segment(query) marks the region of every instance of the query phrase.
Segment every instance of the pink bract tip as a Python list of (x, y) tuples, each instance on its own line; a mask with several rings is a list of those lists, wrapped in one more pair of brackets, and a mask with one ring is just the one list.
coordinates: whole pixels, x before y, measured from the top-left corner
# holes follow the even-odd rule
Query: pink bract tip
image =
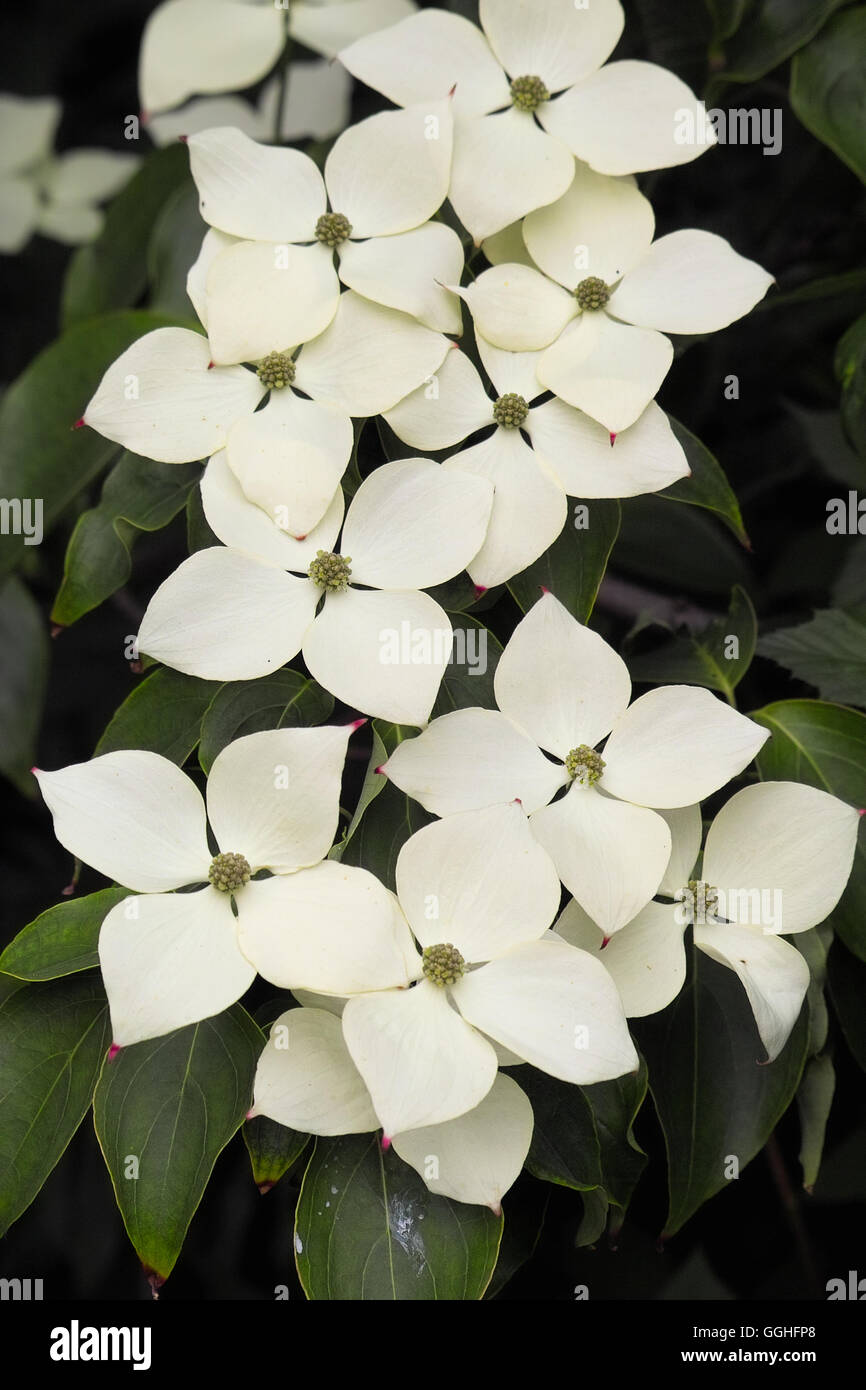
[(107, 1060), (111, 1064), (121, 1049), (120, 1044), (112, 1043), (108, 1051)]
[(293, 538), (300, 542), (304, 541), (307, 537), (307, 533), (304, 533), (300, 535), (295, 535)]
[(266, 1181), (258, 1185), (258, 1190), (261, 1195), (266, 1195), (275, 1185), (275, 1181)]
[(511, 803), (518, 806), (522, 806), (522, 801), (520, 797), (515, 797)]
[(189, 139), (188, 135), (179, 135), (178, 138), (181, 143), (187, 144)]
[(64, 626), (59, 624), (52, 624), (50, 628), (50, 637), (55, 640), (64, 630)]
[(151, 117), (151, 113), (144, 110), (140, 110), (139, 115), (139, 121), (144, 124), (146, 124), (150, 121)]
[(609, 436), (610, 440), (610, 446), (613, 447), (617, 436), (616, 432), (611, 432)]
[(214, 368), (215, 364), (213, 360), (210, 360), (208, 364), (208, 370)]
[(154, 1270), (147, 1266), (143, 1265), (143, 1271), (151, 1288), (152, 1296), (154, 1300), (158, 1300), (159, 1296), (159, 1291), (165, 1281), (164, 1277), (160, 1275)]
[(456, 82), (448, 92), (449, 97), (453, 97), (457, 89), (457, 84)]
[(477, 598), (481, 596), (487, 592), (487, 586), (479, 585), (474, 583), (473, 587)]
[(245, 1119), (246, 1121), (250, 1121), (251, 1119), (255, 1118), (256, 1114), (255, 1107), (253, 1107), (246, 1112)]
[(381, 1147), (383, 1151), (387, 1151), (391, 1145), (391, 1138), (383, 1133), (381, 1141)]
[(501, 1216), (502, 1212), (501, 1203), (489, 1203), (488, 1207), (497, 1218)]
[(384, 764), (375, 768), (374, 771), (375, 773), (380, 775), (387, 776)]
[(76, 882), (74, 880), (61, 890), (61, 896), (65, 897), (69, 897), (73, 895), (76, 889)]
[(547, 595), (551, 593), (551, 591), (546, 585), (541, 585), (540, 587), (542, 595)]
[(364, 717), (351, 722), (349, 727), (354, 731), (363, 726), (368, 722), (368, 718)]
[(85, 421), (83, 417), (81, 417), (70, 427), (74, 430), (76, 430), (84, 427)]
[(600, 949), (604, 949), (608, 945), (611, 938), (610, 936), (604, 936)]
[(860, 808), (858, 811), (858, 815), (863, 816), (866, 812), (866, 808)]
[(30, 770), (32, 775), (37, 775), (40, 771), (39, 767), (33, 766)]

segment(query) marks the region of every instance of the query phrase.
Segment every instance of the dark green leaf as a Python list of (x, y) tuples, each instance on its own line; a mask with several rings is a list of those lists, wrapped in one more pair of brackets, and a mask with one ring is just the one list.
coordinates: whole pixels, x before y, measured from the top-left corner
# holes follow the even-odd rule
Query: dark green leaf
[(205, 516), (201, 498), (200, 488), (193, 488), (187, 500), (187, 544), (190, 555), (200, 550), (220, 545), (221, 543), (210, 527)]
[(730, 38), (736, 31), (742, 21), (750, 0), (704, 0), (713, 22), (714, 28), (714, 43), (717, 44)]
[(0, 971), (30, 981), (49, 980), (98, 966), (97, 945), (102, 922), (109, 911), (118, 903), (131, 896), (130, 890), (120, 887), (111, 887), (81, 898), (63, 902), (45, 911), (20, 931), (0, 956)]
[(738, 82), (755, 81), (788, 59), (812, 38), (835, 10), (848, 0), (759, 0), (757, 5), (726, 50), (726, 65), (721, 75), (726, 79)]
[(532, 1067), (525, 1065), (515, 1070), (514, 1078), (530, 1099), (534, 1117), (533, 1137), (525, 1167), (537, 1178), (579, 1190), (595, 1188), (602, 1185), (601, 1153), (592, 1108), (581, 1087), (558, 1080)]
[[(79, 248), (71, 260), (63, 289), (62, 320), (65, 327), (111, 309), (132, 306), (140, 300), (148, 284), (147, 250), (154, 225), (159, 214), (175, 190), (190, 179), (188, 152), (178, 143), (152, 153), (109, 208), (101, 234), (95, 241)], [(192, 309), (188, 307), (187, 316), (192, 318)]]
[(167, 669), (157, 669), (146, 677), (132, 692), (117, 710), (102, 735), (94, 752), (94, 756), (121, 749), (144, 749), (160, 754), (182, 766), (199, 741), (202, 720), (221, 688), (219, 683), (207, 681)]
[(4, 1233), (31, 1203), (70, 1142), (90, 1104), (111, 1036), (106, 998), (98, 977), (90, 975), (79, 978), (26, 986), (8, 996), (0, 1009), (0, 1234)]
[(502, 1235), (503, 1218), (494, 1216), (488, 1208), (453, 1201), (430, 1193), (422, 1179), (391, 1150), (383, 1154), (377, 1135), (361, 1135), (318, 1140), (303, 1181), (296, 1214), (295, 1241), (297, 1271), (308, 1299), (334, 1301), (474, 1301), (482, 1298), (493, 1274)]
[(52, 610), (52, 621), (67, 627), (100, 604), (128, 581), (132, 567), (131, 551), (141, 531), (152, 532), (162, 529), (184, 508), (191, 490), (199, 480), (199, 464), (170, 465), (154, 462), (125, 451), (106, 478), (99, 505), (80, 516), (71, 537), (65, 559), (63, 579)]
[(290, 669), (285, 669), (255, 681), (232, 682), (223, 685), (208, 709), (202, 724), (199, 760), (204, 771), (208, 773), (218, 753), (229, 743), (249, 733), (287, 727), (308, 726), (323, 723), (333, 711), (333, 697), (310, 678)]
[[(368, 799), (362, 814), (352, 831), (352, 837), (340, 853), (341, 862), (364, 868), (375, 874), (390, 889), (395, 889), (395, 868), (400, 849), (411, 835), (434, 819), (416, 802), (408, 797), (384, 776), (377, 779), (384, 784), (378, 794), (370, 778), (377, 777), (371, 759), (364, 785), (368, 793)], [(376, 720), (373, 725), (374, 737), (378, 737), (387, 757), (405, 737), (415, 735), (416, 730)]]
[(695, 950), (694, 976), (664, 1012), (632, 1023), (649, 1065), (649, 1084), (667, 1147), (670, 1205), (664, 1235), (673, 1236), (702, 1205), (735, 1178), (763, 1146), (795, 1095), (804, 1063), (808, 1033), (808, 1019), (804, 1009), (782, 1053), (774, 1062), (763, 1065), (758, 1060), (765, 1055), (745, 992), (734, 973)]
[(600, 1152), (603, 1187), (610, 1202), (619, 1209), (612, 1222), (612, 1233), (616, 1234), (621, 1225), (635, 1187), (646, 1165), (646, 1155), (634, 1139), (633, 1124), (647, 1094), (648, 1077), (646, 1062), (641, 1058), (639, 1070), (610, 1081), (581, 1087), (593, 1111)]
[(243, 1124), (243, 1135), (250, 1157), (254, 1181), (263, 1195), (270, 1190), (284, 1175), (301, 1155), (310, 1139), (309, 1135), (292, 1130), (261, 1114)]
[(761, 638), (758, 643), (758, 654), (773, 659), (799, 679), (815, 687), (823, 699), (866, 705), (866, 623), (839, 609), (827, 609), (816, 612), (808, 622), (791, 628), (779, 629)]
[(542, 1232), (551, 1194), (549, 1188), (526, 1178), (524, 1184), (512, 1191), (508, 1204), (508, 1220), (505, 1225), (495, 1270), (484, 1296), (486, 1300), (494, 1299), (523, 1265), (533, 1256)]
[(582, 1192), (583, 1214), (575, 1239), (575, 1244), (580, 1247), (589, 1245), (594, 1246), (603, 1236), (607, 1224), (609, 1212), (609, 1202), (603, 1189), (598, 1188)]
[(503, 649), (497, 638), (479, 621), (464, 612), (458, 617), (452, 614), (452, 626), (454, 633), (451, 657), (445, 671), (437, 698), (431, 713), (431, 719), (458, 709), (473, 707), (496, 708), (493, 682), (496, 667)]
[[(841, 385), (841, 411), (842, 421), (848, 438), (862, 459), (866, 459), (866, 314), (852, 324), (839, 343), (835, 358), (835, 373)], [(861, 468), (860, 476), (854, 480), (856, 485), (863, 481)]]
[(149, 303), (152, 309), (176, 315), (181, 318), (193, 317), (194, 311), (186, 290), (187, 274), (196, 260), (207, 228), (200, 214), (198, 190), (191, 179), (187, 179), (171, 193), (159, 212), (149, 240), (146, 263), (149, 282), (152, 286)]
[(615, 569), (640, 580), (695, 595), (704, 595), (726, 602), (734, 585), (750, 586), (751, 580), (749, 566), (744, 552), (708, 512), (698, 507), (673, 507), (659, 495), (625, 499), (622, 505), (622, 524), (615, 555)]
[[(800, 121), (858, 175), (862, 181), (866, 181), (866, 66), (862, 57), (866, 49), (866, 6), (859, 5), (836, 16), (810, 45), (797, 55), (792, 65), (790, 91), (791, 104)], [(803, 0), (811, 9), (815, 10), (815, 0)], [(845, 0), (837, 0), (834, 9)]]
[[(153, 329), (172, 325), (173, 319), (139, 311), (112, 314), (76, 326), (38, 355), (6, 392), (0, 404), (0, 437), (4, 442), (0, 466), (0, 496), (9, 499), (40, 499), (43, 503), (43, 528), (46, 533), (75, 497), (118, 452), (117, 445), (88, 428), (73, 430), (108, 366), (138, 338)], [(23, 558), (25, 537), (21, 535), (5, 536), (0, 562), (0, 577), (10, 571)]]
[(826, 1126), (832, 1104), (835, 1088), (835, 1073), (831, 1059), (827, 1054), (810, 1058), (805, 1070), (797, 1095), (801, 1132), (801, 1143), (799, 1158), (803, 1174), (803, 1187), (810, 1193), (818, 1177), (823, 1153)]
[(827, 981), (831, 1001), (846, 1041), (851, 1052), (861, 1068), (866, 1072), (866, 1010), (863, 1005), (866, 998), (866, 964), (848, 951), (838, 940), (829, 953)]
[(715, 457), (700, 440), (673, 417), (668, 417), (673, 433), (684, 450), (691, 472), (690, 476), (679, 480), (657, 494), (659, 498), (682, 502), (711, 511), (726, 524), (743, 546), (750, 549), (750, 541), (744, 527), (739, 504), (724, 472)]
[(0, 591), (0, 649), (8, 655), (0, 667), (0, 771), (18, 786), (23, 795), (34, 796), (34, 785), (28, 771), (33, 763), (47, 684), (49, 663), (49, 635), (43, 615), (26, 586), (17, 577), (10, 577)]
[(810, 974), (810, 981), (807, 994), (807, 1004), (809, 1016), (809, 1037), (807, 1055), (811, 1057), (823, 1051), (827, 1040), (829, 1022), (824, 992), (826, 984), (828, 952), (833, 940), (833, 930), (829, 923), (825, 922), (809, 930), (797, 933), (792, 942), (807, 962)]
[(614, 500), (594, 500), (590, 502), (572, 502), (573, 512), (560, 535), (540, 559), (509, 581), (508, 588), (524, 613), (539, 600), (543, 587), (549, 589), (579, 622), (586, 623), (591, 615), (611, 551), (619, 533), (621, 513), (619, 503)]
[(96, 1131), (128, 1235), (148, 1274), (159, 1284), (170, 1274), (219, 1154), (240, 1127), (250, 1105), (256, 1066), (265, 1038), (244, 1009), (237, 1004), (228, 1011), (155, 1040), (123, 1048), (104, 1069), (93, 1101)]
[(752, 604), (744, 589), (735, 585), (727, 616), (715, 621), (698, 634), (685, 630), (653, 650), (629, 657), (628, 664), (633, 680), (657, 684), (680, 683), (701, 685), (723, 693), (730, 702), (734, 703), (733, 691), (750, 666), (754, 654), (757, 631), (757, 622)]
[[(772, 738), (765, 743), (756, 760), (760, 779), (768, 781), (800, 781), (827, 791), (858, 809), (866, 807), (866, 715), (838, 705), (812, 700), (776, 701), (750, 716), (771, 730)], [(843, 941), (861, 960), (866, 960), (866, 836), (861, 815), (859, 842), (851, 877), (839, 903), (829, 919)]]
[(373, 737), (372, 749), (358, 801), (353, 814), (342, 839), (329, 852), (328, 858), (341, 861), (346, 847), (355, 834), (369, 805), (387, 786), (387, 779), (376, 771), (389, 756), (375, 723), (372, 727)]

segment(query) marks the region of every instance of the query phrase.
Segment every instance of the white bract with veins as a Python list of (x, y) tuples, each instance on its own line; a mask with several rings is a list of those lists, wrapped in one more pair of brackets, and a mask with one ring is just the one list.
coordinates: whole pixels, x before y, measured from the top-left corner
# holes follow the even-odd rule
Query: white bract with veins
[(477, 332), (495, 346), (513, 351), (542, 350), (536, 368), (538, 381), (567, 403), (583, 411), (615, 434), (633, 424), (656, 394), (673, 361), (673, 347), (665, 333), (702, 334), (720, 330), (750, 311), (774, 281), (757, 263), (738, 255), (721, 236), (698, 230), (680, 230), (653, 242), (654, 218), (651, 206), (632, 179), (604, 177), (578, 163), (569, 189), (556, 203), (528, 215), (522, 226), (523, 242), (539, 270), (522, 263), (497, 263), (459, 293), (470, 307)]
[(675, 141), (677, 110), (701, 111), (693, 92), (671, 73), (651, 63), (627, 61), (604, 65), (622, 33), (624, 19), (619, 0), (596, 0), (578, 7), (573, 0), (480, 0), (481, 30), (460, 16), (430, 8), (356, 42), (338, 54), (349, 71), (399, 105), (440, 100), (453, 91), (456, 126), (449, 198), (459, 218), (478, 243), (536, 208), (556, 201), (571, 183), (573, 154), (603, 173), (618, 175), (665, 167), (694, 159), (716, 140), (710, 122), (705, 122), (705, 138), (689, 145)]
[(689, 474), (687, 459), (663, 412), (652, 402), (634, 425), (619, 436), (612, 451), (608, 432), (593, 419), (559, 400), (532, 405), (544, 390), (534, 373), (536, 354), (501, 351), (477, 337), (480, 356), (497, 394), (492, 400), (469, 357), (456, 347), (448, 352), (436, 375), (436, 392), (424, 384), (384, 414), (389, 425), (401, 439), (414, 447), (439, 450), (455, 444), (481, 428), (496, 426), (486, 439), (451, 456), (442, 467), (469, 471), (489, 479), (496, 489), (491, 520), (483, 548), (467, 567), (474, 584), (486, 588), (503, 583), (535, 561), (560, 535), (568, 513), (566, 494), (582, 498), (631, 496), (656, 491)]
[[(677, 903), (652, 902), (615, 937), (599, 956), (619, 988), (629, 1018), (661, 1010), (676, 997), (685, 977), (684, 928), (691, 922), (696, 947), (736, 973), (744, 988), (770, 1062), (781, 1052), (797, 1020), (811, 977), (805, 957), (782, 936), (804, 932), (822, 923), (837, 905), (852, 870), (857, 840), (859, 811), (818, 788), (797, 783), (766, 782), (744, 788), (732, 797), (714, 819), (706, 838), (700, 880), (692, 878), (701, 843), (700, 807), (687, 807), (671, 816), (674, 839), (670, 865), (659, 892)], [(571, 903), (556, 923), (556, 932), (578, 948), (599, 952), (603, 933), (576, 903)]]
[[(300, 151), (262, 146), (234, 128), (212, 129), (188, 138), (191, 170), (199, 192), (201, 215), (213, 230), (204, 242), (199, 268), (214, 360), (220, 363), (256, 360), (269, 351), (286, 349), (321, 334), (337, 310), (341, 281), (371, 300), (412, 315), (438, 331), (460, 332), (460, 302), (443, 286), (462, 274), (463, 254), (459, 236), (444, 224), (427, 222), (446, 197), (452, 144), (450, 103), (445, 99), (433, 108), (419, 107), (376, 115), (345, 130), (329, 152), (323, 178), (313, 161)], [(334, 266), (335, 251), (339, 261), (339, 277)]]
[[(99, 938), (99, 960), (110, 1006), (115, 1044), (127, 1046), (220, 1013), (243, 996), (258, 972), (275, 983), (350, 994), (354, 989), (406, 985), (414, 965), (411, 937), (390, 893), (369, 872), (325, 860), (338, 824), (340, 786), (348, 739), (356, 725), (315, 728), (268, 731), (239, 738), (221, 750), (209, 773), (206, 804), (194, 783), (172, 761), (147, 751), (117, 751), (53, 772), (36, 772), (58, 839), (69, 852), (136, 894), (115, 906), (104, 919)], [(208, 822), (219, 850), (215, 855), (208, 845)], [(271, 878), (251, 878), (261, 870), (271, 870)], [(197, 891), (174, 891), (203, 884)]]
[[(311, 673), (325, 688), (352, 707), (393, 722), (420, 725), (428, 719), (450, 653), (452, 630), (445, 611), (423, 589), (445, 582), (462, 571), (483, 542), (494, 497), (491, 483), (467, 473), (446, 470), (427, 459), (402, 459), (379, 467), (361, 484), (347, 511), (339, 553), (335, 549), (343, 508), (335, 505), (304, 543), (292, 540), (256, 505), (243, 499), (227, 468), (215, 458), (203, 496), (215, 499), (207, 514), (224, 523), (221, 536), (235, 548), (213, 547), (192, 555), (156, 590), (139, 628), (139, 649), (176, 669), (208, 679), (228, 680), (253, 679), (276, 671), (300, 651)], [(386, 654), (391, 634), (401, 632), (406, 623), (422, 658), (391, 665)], [(307, 571), (305, 579), (286, 572), (293, 566)]]
[[(671, 832), (659, 809), (687, 806), (713, 793), (745, 768), (769, 736), (768, 731), (735, 711), (705, 689), (685, 686), (660, 687), (630, 703), (631, 683), (625, 663), (598, 634), (578, 623), (551, 594), (545, 594), (518, 624), (499, 661), (493, 681), (499, 710), (462, 709), (436, 719), (418, 738), (404, 741), (384, 764), (384, 771), (400, 788), (438, 816), (518, 798), (531, 816), (532, 831), (550, 854), (565, 885), (608, 937), (632, 920), (659, 889), (671, 855)], [(557, 790), (570, 782), (568, 793), (549, 805)], [(606, 736), (603, 753), (595, 747)]]

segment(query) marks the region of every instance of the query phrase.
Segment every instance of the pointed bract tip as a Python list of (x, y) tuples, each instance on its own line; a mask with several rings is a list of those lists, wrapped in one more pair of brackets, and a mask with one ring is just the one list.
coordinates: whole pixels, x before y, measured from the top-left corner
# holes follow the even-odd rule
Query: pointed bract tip
[(475, 584), (473, 586), (476, 597), (480, 597), (487, 592), (487, 586)]
[(374, 772), (379, 775), (387, 776), (386, 767), (385, 763), (375, 768)]
[(385, 1153), (390, 1147), (392, 1142), (391, 1137), (386, 1135), (383, 1133), (381, 1140), (381, 1148)]
[(617, 436), (617, 432), (610, 432), (609, 435), (610, 442), (610, 446), (613, 447)]
[(64, 625), (59, 624), (51, 624), (50, 631), (50, 637), (55, 640), (64, 630)]
[(159, 1291), (165, 1281), (164, 1277), (160, 1275), (154, 1270), (145, 1265), (141, 1266), (151, 1289), (153, 1300), (158, 1300), (159, 1296)]
[(448, 96), (453, 97), (457, 89), (457, 83), (454, 83), (449, 91)]
[(542, 595), (549, 595), (552, 591), (546, 586), (541, 584), (540, 588)]
[(492, 1202), (487, 1204), (489, 1208), (497, 1219), (502, 1215), (501, 1202)]
[(261, 1195), (265, 1195), (276, 1185), (274, 1181), (267, 1181), (256, 1185), (258, 1186), (258, 1190)]
[(860, 808), (858, 811), (858, 815), (861, 816), (866, 815), (866, 808)]
[(656, 1252), (661, 1255), (665, 1253), (667, 1240), (668, 1238), (665, 1232), (662, 1232), (657, 1239), (655, 1245)]
[(31, 775), (38, 776), (41, 770), (38, 767), (34, 766), (30, 769)]
[(350, 723), (348, 727), (353, 731), (355, 731), (366, 724), (368, 720), (365, 716)]
[(85, 423), (84, 416), (75, 421), (71, 428), (71, 429), (76, 430), (80, 429), (84, 427)]
[(518, 797), (514, 797), (511, 804), (522, 807), (522, 800)]
[(216, 365), (212, 359), (208, 364), (208, 368), (206, 369), (211, 370)]
[(76, 890), (76, 882), (73, 880), (61, 890), (61, 896), (66, 897), (72, 896)]
[(608, 944), (611, 939), (610, 935), (605, 935), (603, 938), (600, 949), (604, 949)]
[(299, 542), (303, 542), (307, 537), (307, 533), (302, 533), (304, 534), (299, 534), (292, 537)]
[(113, 1042), (108, 1049), (107, 1060), (110, 1063), (114, 1061), (121, 1049), (120, 1045)]
[(178, 140), (182, 143), (186, 144), (188, 143), (189, 135), (183, 134), (178, 136)]

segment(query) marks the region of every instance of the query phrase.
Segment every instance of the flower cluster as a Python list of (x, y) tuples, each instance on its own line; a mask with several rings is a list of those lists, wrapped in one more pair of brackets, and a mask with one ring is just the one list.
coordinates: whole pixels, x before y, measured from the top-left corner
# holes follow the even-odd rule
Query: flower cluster
[[(494, 673), (498, 709), (462, 708), (431, 721), (453, 631), (434, 589), (466, 571), (479, 592), (511, 580), (544, 553), (563, 531), (570, 497), (611, 499), (658, 491), (689, 474), (684, 452), (654, 398), (674, 358), (669, 334), (710, 334), (749, 312), (772, 278), (713, 233), (683, 229), (654, 240), (654, 211), (633, 175), (697, 157), (712, 141), (676, 142), (674, 112), (696, 101), (676, 78), (649, 63), (607, 62), (624, 24), (618, 0), (481, 0), (481, 28), (440, 10), (358, 0), (352, 5), (291, 7), (292, 32), (396, 105), (342, 131), (321, 168), (304, 152), (265, 145), (232, 122), (189, 133), (190, 165), (207, 229), (187, 287), (204, 332), (164, 327), (138, 340), (108, 370), (83, 415), (84, 423), (132, 452), (168, 465), (207, 460), (200, 488), (205, 517), (219, 543), (191, 554), (152, 596), (139, 630), (139, 650), (178, 671), (213, 681), (257, 680), (300, 655), (315, 681), (360, 714), (415, 727), (380, 772), (438, 819), (405, 840), (396, 865), (396, 893), (332, 853), (350, 725), (254, 733), (228, 744), (210, 768), (206, 803), (185, 773), (152, 752), (116, 752), (38, 778), (62, 844), (132, 893), (106, 916), (98, 947), (117, 1044), (127, 1046), (213, 1015), (242, 997), (257, 974), (297, 997), (275, 1023), (259, 1064), (253, 1113), (319, 1136), (378, 1130), (438, 1193), (496, 1208), (529, 1152), (533, 1110), (518, 1082), (498, 1069), (527, 1063), (565, 1082), (587, 1085), (632, 1073), (639, 1064), (626, 1019), (666, 1007), (686, 978), (684, 935), (742, 979), (769, 1057), (777, 1056), (795, 1023), (810, 978), (803, 957), (782, 937), (822, 922), (840, 897), (853, 862), (858, 813), (829, 794), (788, 782), (749, 785), (729, 799), (702, 841), (701, 803), (744, 772), (769, 734), (702, 687), (666, 686), (635, 698), (620, 655), (545, 592), (517, 626)], [(282, 18), (273, 6), (170, 0), (149, 21), (141, 63), (145, 107), (156, 113), (200, 92), (233, 91), (267, 74), (283, 46)], [(377, 417), (410, 450), (359, 478), (356, 445), (365, 421)], [(383, 635), (405, 626), (430, 640), (426, 662), (383, 661)], [(761, 913), (770, 890), (783, 904), (770, 922)], [(179, 51), (198, 53), (200, 68), (178, 66)]]

